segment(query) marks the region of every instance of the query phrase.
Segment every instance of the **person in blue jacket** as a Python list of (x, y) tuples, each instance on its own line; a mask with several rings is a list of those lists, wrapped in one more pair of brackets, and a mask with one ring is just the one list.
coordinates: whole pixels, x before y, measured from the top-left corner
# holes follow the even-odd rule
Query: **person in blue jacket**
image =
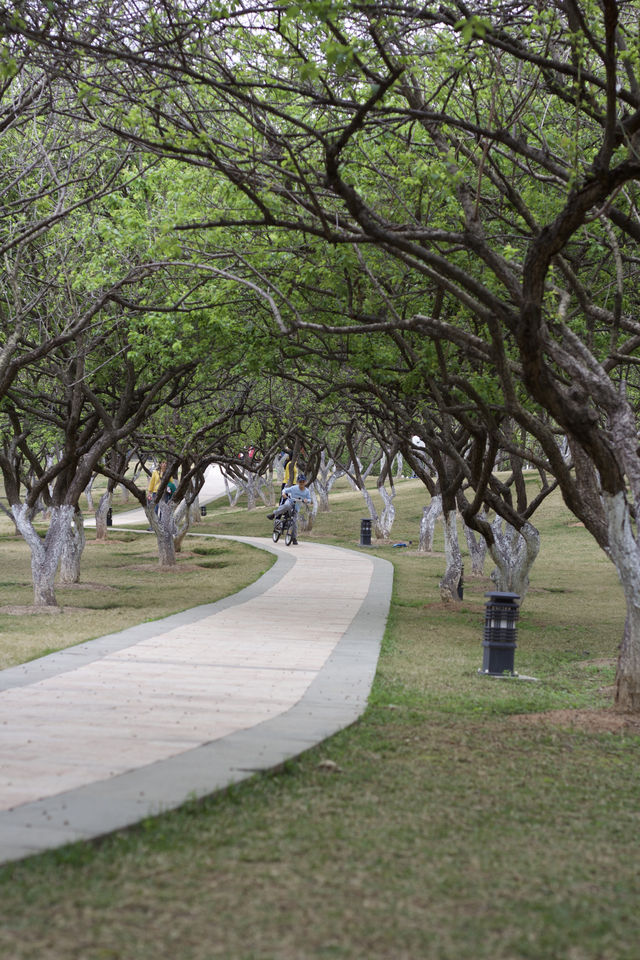
[(282, 502), (273, 512), (267, 515), (268, 519), (273, 519), (281, 515), (286, 512), (293, 512), (292, 535), (293, 535), (292, 544), (297, 546), (297, 519), (299, 510), (302, 502), (311, 502), (311, 495), (306, 486), (306, 475), (299, 473), (295, 484), (284, 488), (282, 492)]

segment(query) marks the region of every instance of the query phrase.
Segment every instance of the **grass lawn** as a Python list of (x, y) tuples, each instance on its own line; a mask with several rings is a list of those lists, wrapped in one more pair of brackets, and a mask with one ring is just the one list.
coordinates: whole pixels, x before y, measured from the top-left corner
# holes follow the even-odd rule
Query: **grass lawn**
[[(640, 840), (640, 735), (608, 712), (625, 607), (613, 568), (582, 527), (575, 524), (558, 497), (546, 502), (536, 518), (543, 542), (519, 623), (516, 670), (539, 679), (534, 683), (479, 677), (485, 594), (492, 581), (466, 579), (463, 604), (443, 608), (437, 585), (443, 569), (440, 541), (430, 557), (415, 553), (424, 494), (416, 480), (399, 484), (394, 541), (414, 541), (407, 549), (380, 544), (372, 550), (395, 564), (394, 596), (378, 672), (368, 711), (359, 723), (270, 776), (260, 776), (226, 792), (97, 843), (77, 845), (0, 869), (0, 955), (8, 960), (306, 960), (636, 960), (640, 954)], [(241, 564), (213, 570), (198, 565), (192, 546), (217, 550), (229, 544), (189, 540), (183, 571), (171, 579), (139, 568), (151, 564), (151, 539), (141, 534), (118, 544), (115, 531), (107, 547), (87, 546), (86, 579), (112, 586), (129, 603), (126, 616), (146, 618), (148, 590), (177, 609), (213, 598), (202, 594), (227, 570), (249, 577), (244, 557), (259, 557), (254, 576), (269, 558), (245, 547)], [(342, 486), (331, 497), (332, 508), (306, 537), (357, 548), (363, 500)], [(231, 509), (222, 501), (209, 510), (197, 533), (269, 534), (266, 510)], [(13, 643), (21, 643), (27, 617), (1, 617), (3, 656), (11, 663)], [(86, 625), (79, 619), (66, 634), (78, 641)], [(68, 618), (65, 614), (46, 620), (46, 631)], [(111, 583), (126, 564), (123, 587)], [(16, 548), (16, 542), (4, 538), (0, 551)], [(86, 592), (105, 602), (110, 591)], [(121, 616), (119, 605), (98, 615)]]

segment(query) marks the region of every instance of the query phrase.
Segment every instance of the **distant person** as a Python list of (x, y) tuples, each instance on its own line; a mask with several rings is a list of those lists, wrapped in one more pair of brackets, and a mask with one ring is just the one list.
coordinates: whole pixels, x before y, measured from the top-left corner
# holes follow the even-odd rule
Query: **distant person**
[(297, 546), (297, 521), (298, 515), (302, 502), (311, 502), (311, 495), (309, 491), (306, 487), (306, 476), (300, 472), (297, 477), (297, 483), (287, 487), (282, 491), (282, 500), (280, 505), (271, 513), (266, 516), (272, 520), (285, 513), (291, 513), (293, 518), (292, 523), (292, 544)]
[(289, 458), (284, 469), (284, 481), (281, 489), (281, 493), (284, 491), (285, 487), (293, 485), (297, 482), (298, 474), (298, 468), (296, 462)]
[(167, 503), (172, 499), (175, 493), (177, 488), (176, 483), (173, 477), (170, 478), (165, 488), (165, 491), (162, 497), (162, 502)]
[(153, 471), (150, 478), (147, 489), (147, 505), (155, 504), (154, 511), (157, 515), (158, 509), (158, 504), (157, 495), (162, 479), (167, 467), (167, 462), (163, 460), (159, 464)]

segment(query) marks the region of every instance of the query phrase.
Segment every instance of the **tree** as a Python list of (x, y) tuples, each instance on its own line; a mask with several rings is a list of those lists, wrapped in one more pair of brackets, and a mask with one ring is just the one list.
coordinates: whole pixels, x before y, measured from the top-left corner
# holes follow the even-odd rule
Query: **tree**
[[(391, 257), (431, 286), (430, 305), (399, 318), (388, 310), (374, 320), (378, 329), (411, 326), (427, 337), (485, 351), (505, 399), (507, 414), (537, 438), (570, 506), (583, 520), (617, 566), (627, 603), (627, 626), (617, 674), (617, 704), (624, 709), (640, 710), (640, 540), (635, 518), (640, 490), (640, 469), (635, 411), (637, 353), (640, 333), (636, 319), (637, 182), (639, 177), (640, 83), (638, 76), (638, 26), (632, 8), (613, 1), (553, 2), (540, 8), (501, 0), (433, 6), (327, 3), (254, 4), (241, 14), (216, 11), (215, 25), (201, 11), (170, 4), (149, 24), (137, 27), (125, 3), (110, 22), (100, 14), (87, 26), (82, 3), (53, 8), (26, 3), (21, 18), (3, 18), (7, 33), (67, 55), (70, 72), (80, 65), (79, 50), (94, 60), (90, 86), (96, 101), (89, 112), (150, 150), (209, 168), (213, 179), (227, 178), (230, 188), (224, 209), (178, 226), (292, 232), (308, 243), (354, 245), (372, 279)], [(314, 328), (318, 323), (303, 316), (264, 271), (261, 287), (289, 312), (283, 326)], [(554, 423), (570, 438), (577, 474), (559, 461)], [(529, 423), (529, 402), (523, 403), (514, 360), (527, 392), (552, 419)], [(351, 331), (372, 328), (354, 309)], [(107, 70), (116, 62), (123, 69), (119, 84)], [(437, 307), (442, 297), (448, 306), (443, 317)]]

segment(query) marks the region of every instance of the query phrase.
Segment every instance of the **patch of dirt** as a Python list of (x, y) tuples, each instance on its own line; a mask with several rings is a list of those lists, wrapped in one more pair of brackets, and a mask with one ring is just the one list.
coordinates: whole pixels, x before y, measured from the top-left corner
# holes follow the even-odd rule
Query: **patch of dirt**
[(556, 710), (533, 714), (515, 715), (508, 717), (508, 722), (518, 725), (531, 726), (554, 726), (580, 730), (589, 733), (623, 733), (628, 732), (640, 735), (640, 716), (635, 714), (619, 713), (610, 708), (599, 710)]
[(58, 606), (15, 605), (0, 606), (0, 614), (13, 615), (17, 616), (45, 614), (48, 615), (58, 615), (64, 612), (63, 608)]
[(127, 569), (145, 571), (150, 571), (160, 573), (177, 574), (185, 572), (191, 572), (198, 571), (200, 567), (193, 564), (189, 564), (179, 563), (174, 566), (162, 566), (157, 563), (128, 565)]

